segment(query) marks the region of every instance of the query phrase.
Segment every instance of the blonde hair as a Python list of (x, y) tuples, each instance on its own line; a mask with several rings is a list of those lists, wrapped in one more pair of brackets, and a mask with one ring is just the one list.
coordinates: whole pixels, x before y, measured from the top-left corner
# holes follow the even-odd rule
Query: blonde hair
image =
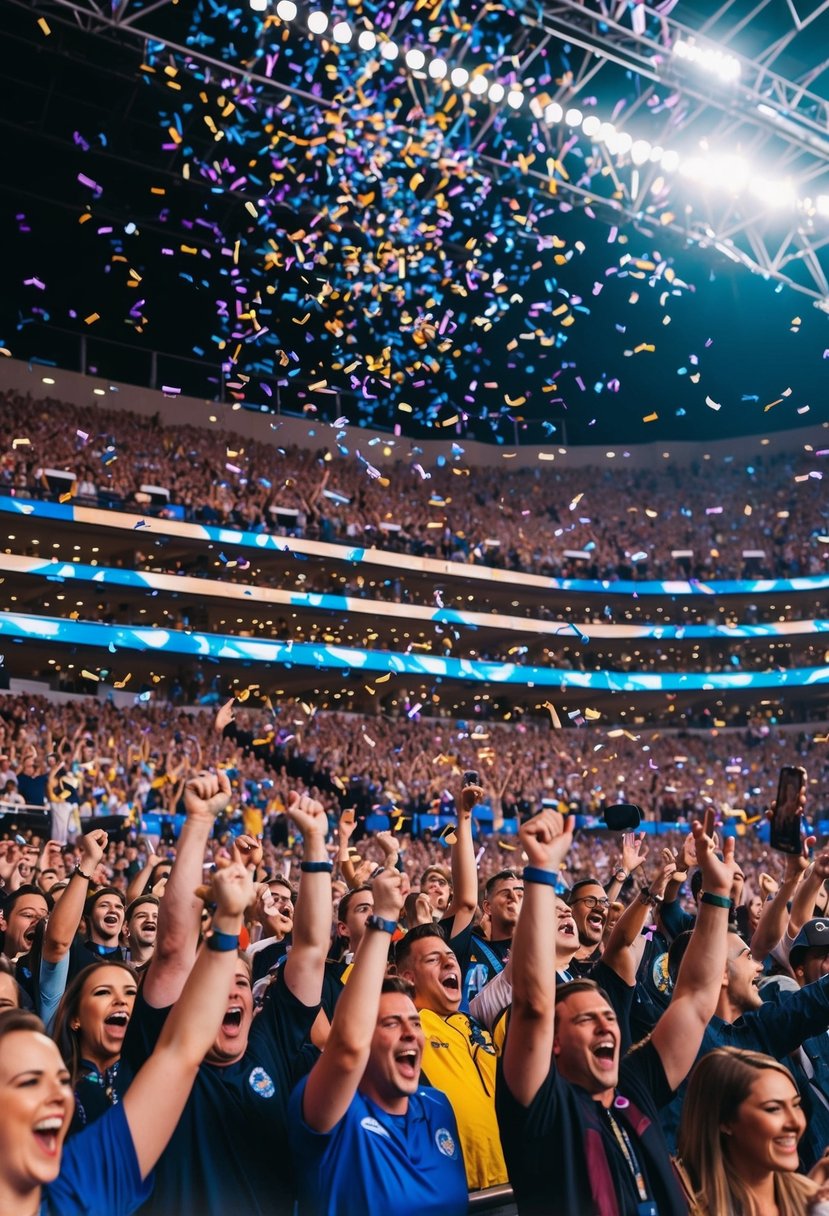
[[(678, 1140), (679, 1156), (694, 1191), (699, 1211), (707, 1216), (765, 1216), (727, 1154), (727, 1139), (721, 1125), (733, 1119), (763, 1070), (780, 1072), (796, 1088), (794, 1080), (786, 1068), (773, 1058), (757, 1052), (728, 1047), (715, 1049), (701, 1058), (693, 1069), (683, 1107)], [(774, 1171), (774, 1190), (779, 1216), (808, 1216), (818, 1190), (816, 1183), (794, 1172)]]

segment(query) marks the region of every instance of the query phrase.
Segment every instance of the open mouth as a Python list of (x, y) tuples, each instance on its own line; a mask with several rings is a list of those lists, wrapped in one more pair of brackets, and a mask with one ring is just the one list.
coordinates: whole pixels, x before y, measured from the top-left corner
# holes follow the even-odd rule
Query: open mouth
[(606, 918), (600, 914), (594, 913), (587, 917), (587, 924), (592, 928), (599, 931), (603, 930)]
[(35, 937), (37, 926), (36, 923), (24, 932), (23, 940), (27, 945), (31, 946)]
[(111, 928), (115, 927), (117, 928), (120, 924), (120, 919), (118, 915), (113, 913), (111, 913), (104, 916), (103, 920), (105, 925)]
[(226, 1033), (234, 1035), (240, 1030), (242, 1022), (242, 1008), (239, 1006), (233, 1006), (227, 1010), (222, 1022), (222, 1030)]
[(418, 1054), (414, 1049), (397, 1054), (395, 1057), (399, 1070), (406, 1079), (417, 1079), (419, 1068)]
[(615, 1061), (615, 1044), (609, 1041), (608, 1042), (600, 1044), (593, 1050), (593, 1054), (602, 1069), (610, 1070), (614, 1065)]
[(459, 977), (454, 973), (450, 973), (442, 978), (441, 982), (443, 988), (455, 994), (460, 993), (460, 988)]
[(43, 1151), (48, 1155), (53, 1157), (57, 1155), (58, 1147), (58, 1138), (64, 1119), (57, 1117), (50, 1117), (39, 1122), (33, 1129), (35, 1137)]

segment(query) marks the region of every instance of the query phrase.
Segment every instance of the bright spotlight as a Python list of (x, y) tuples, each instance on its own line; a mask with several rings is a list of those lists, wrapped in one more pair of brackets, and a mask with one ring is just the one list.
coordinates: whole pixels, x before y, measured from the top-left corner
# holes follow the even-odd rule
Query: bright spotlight
[(420, 71), (424, 66), (426, 62), (424, 52), (417, 48), (413, 48), (406, 52), (405, 59), (406, 64), (412, 71)]
[(564, 116), (563, 107), (557, 102), (551, 102), (546, 107), (544, 113), (545, 121), (549, 124), (554, 124), (560, 122)]
[(488, 88), (488, 83), (484, 74), (477, 74), (470, 79), (469, 86), (469, 91), (476, 95), (480, 95), (486, 92)]
[(457, 88), (463, 88), (469, 80), (469, 73), (464, 67), (455, 67), (450, 74), (450, 80), (453, 86)]
[(499, 82), (495, 82), (489, 87), (488, 94), (488, 99), (492, 102), (497, 104), (502, 101), (505, 95), (505, 89)]
[(371, 30), (362, 30), (358, 36), (358, 45), (361, 50), (368, 51), (375, 49), (377, 41), (376, 36)]
[(261, 12), (266, 11), (268, 6), (268, 0), (249, 0), (249, 6), (252, 11)]
[(286, 22), (294, 20), (297, 14), (297, 7), (293, 0), (280, 0), (276, 7), (276, 13), (279, 18)]
[(446, 77), (448, 70), (446, 62), (442, 59), (438, 57), (430, 61), (428, 67), (428, 74), (432, 79), (439, 80)]
[(389, 61), (392, 61), (396, 59), (398, 55), (398, 47), (393, 41), (387, 40), (382, 43), (380, 52), (381, 57)]
[(520, 109), (524, 101), (524, 96), (522, 92), (513, 88), (507, 94), (507, 102), (510, 107), (516, 110)]
[(345, 21), (339, 21), (333, 26), (332, 34), (334, 41), (344, 45), (349, 43), (354, 35), (350, 25)]
[(583, 120), (582, 112), (577, 108), (574, 107), (567, 110), (564, 117), (568, 126), (573, 127), (579, 127)]
[(307, 21), (308, 29), (313, 33), (319, 35), (324, 34), (328, 27), (328, 16), (323, 12), (319, 10), (315, 10), (309, 14)]
[(668, 173), (676, 172), (680, 164), (680, 155), (674, 150), (668, 149), (663, 152), (661, 159), (661, 166), (664, 171)]
[(584, 118), (582, 126), (583, 133), (589, 138), (595, 137), (598, 133), (601, 123), (600, 119), (594, 115), (590, 115)]
[(630, 153), (632, 162), (638, 166), (643, 165), (649, 160), (651, 152), (651, 146), (648, 141), (640, 139), (633, 142)]

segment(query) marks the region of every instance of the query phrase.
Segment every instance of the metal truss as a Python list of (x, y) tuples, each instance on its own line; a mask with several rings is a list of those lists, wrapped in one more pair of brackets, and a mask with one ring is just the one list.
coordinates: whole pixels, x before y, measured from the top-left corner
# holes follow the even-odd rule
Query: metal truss
[[(712, 249), (757, 273), (787, 285), (829, 312), (829, 216), (820, 214), (812, 201), (819, 195), (829, 195), (829, 102), (810, 87), (829, 66), (829, 38), (825, 31), (829, 0), (816, 3), (808, 16), (800, 17), (794, 0), (758, 0), (749, 13), (746, 4), (730, 0), (692, 24), (672, 15), (688, 5), (629, 5), (626, 0), (518, 0), (508, 62), (517, 79), (531, 77), (535, 62), (553, 44), (568, 44), (570, 67), (552, 97), (566, 107), (595, 96), (597, 113), (634, 135), (688, 156), (702, 145), (712, 152), (738, 153), (771, 181), (791, 181), (801, 202), (795, 207), (771, 208), (760, 199), (666, 175), (655, 162), (636, 168), (580, 135), (581, 159), (566, 156), (572, 133), (565, 127), (540, 125), (553, 164), (555, 193), (591, 203), (613, 223), (629, 221), (647, 233), (674, 232), (687, 242)], [(172, 0), (121, 0), (114, 10), (107, 0), (34, 0), (38, 12), (61, 11), (90, 33), (155, 39), (198, 60), (206, 57), (197, 47), (176, 45), (150, 19), (175, 6)], [(671, 48), (679, 37), (726, 50), (740, 60), (741, 74), (736, 82), (725, 84), (672, 55)], [(480, 148), (480, 169), (497, 177), (517, 169), (517, 158), (499, 160), (483, 147), (493, 118), (466, 114), (465, 152)], [(740, 54), (736, 44), (756, 36), (752, 22), (762, 13), (774, 18), (777, 37), (750, 57)], [(810, 66), (794, 81), (775, 70), (780, 61), (793, 55)], [(528, 184), (549, 192), (550, 173), (528, 168)], [(412, 80), (413, 90), (428, 94), (439, 86), (426, 79)], [(255, 81), (256, 72), (239, 68), (239, 74)], [(268, 88), (295, 91), (269, 79)]]

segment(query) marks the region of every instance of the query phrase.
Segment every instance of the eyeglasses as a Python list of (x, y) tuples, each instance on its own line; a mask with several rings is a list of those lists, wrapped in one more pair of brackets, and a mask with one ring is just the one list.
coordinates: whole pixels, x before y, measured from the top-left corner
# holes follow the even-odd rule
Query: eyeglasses
[(571, 906), (583, 901), (590, 910), (600, 907), (609, 908), (610, 903), (607, 897), (585, 896), (587, 897), (579, 897), (573, 900)]

